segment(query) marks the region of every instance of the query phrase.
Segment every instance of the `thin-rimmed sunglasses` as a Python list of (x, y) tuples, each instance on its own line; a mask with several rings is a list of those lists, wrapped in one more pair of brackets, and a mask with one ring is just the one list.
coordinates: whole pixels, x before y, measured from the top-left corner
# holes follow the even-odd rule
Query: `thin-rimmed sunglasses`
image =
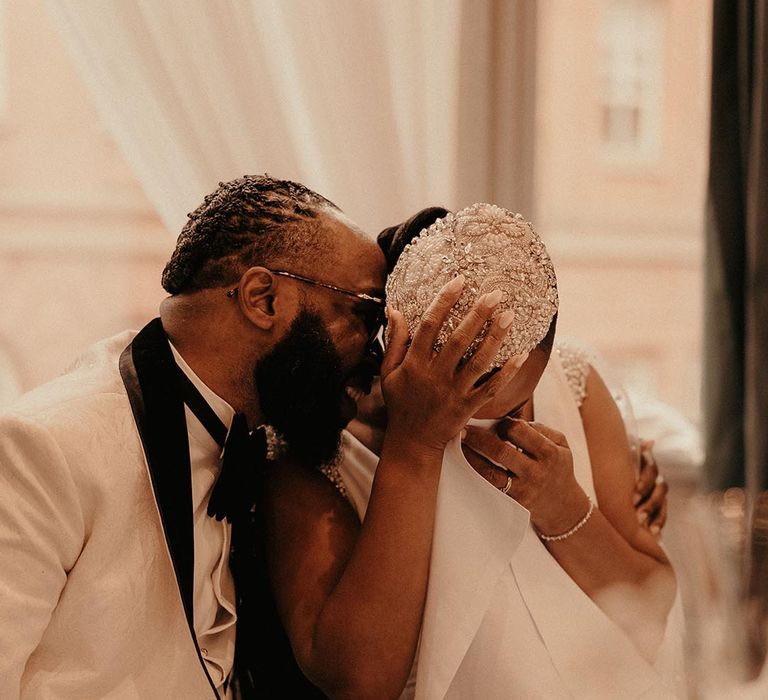
[[(365, 314), (364, 322), (368, 331), (368, 343), (372, 345), (377, 338), (385, 319), (385, 312), (386, 302), (384, 298), (362, 292), (358, 292), (346, 289), (324, 282), (283, 270), (269, 270), (272, 274), (291, 278), (308, 284), (325, 288), (341, 294), (367, 302), (371, 311)], [(232, 298), (237, 294), (238, 288), (232, 288), (226, 292), (226, 296)]]

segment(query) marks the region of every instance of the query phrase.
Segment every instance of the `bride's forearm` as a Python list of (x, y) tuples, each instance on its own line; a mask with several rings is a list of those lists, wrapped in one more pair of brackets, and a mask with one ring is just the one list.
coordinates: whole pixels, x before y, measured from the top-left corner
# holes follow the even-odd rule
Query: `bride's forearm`
[(377, 698), (398, 697), (407, 681), (417, 646), (426, 594), (436, 495), (442, 454), (421, 449), (406, 442), (390, 439), (384, 444), (367, 511), (342, 572), (322, 604), (311, 628), (294, 640), (294, 649), (304, 672), (331, 697)]
[(547, 548), (560, 565), (588, 596), (630, 637), (646, 660), (653, 662), (664, 635), (668, 615), (676, 595), (675, 575), (671, 566), (663, 555), (648, 553), (630, 545), (597, 508), (579, 531), (566, 539), (545, 542)]
[(587, 377), (587, 393), (580, 410), (585, 431), (597, 500), (600, 506), (584, 528), (571, 538), (548, 544), (550, 551), (579, 584), (611, 618), (625, 630), (648, 660), (653, 660), (666, 628), (666, 620), (676, 594), (675, 576), (662, 548), (649, 531), (638, 524), (632, 503), (635, 475), (625, 427), (612, 395), (594, 368)]

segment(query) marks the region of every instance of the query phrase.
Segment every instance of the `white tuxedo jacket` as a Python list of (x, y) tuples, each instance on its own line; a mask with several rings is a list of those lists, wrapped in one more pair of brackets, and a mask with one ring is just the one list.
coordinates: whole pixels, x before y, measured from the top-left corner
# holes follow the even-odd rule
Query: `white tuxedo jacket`
[[(192, 583), (193, 551), (189, 457), (182, 403), (171, 399), (162, 384), (150, 387), (154, 395), (131, 394), (131, 382), (135, 382), (136, 347), (120, 356), (135, 334), (129, 331), (98, 344), (71, 372), (23, 397), (0, 421), (0, 699), (125, 698), (215, 698), (192, 629)], [(164, 340), (158, 319), (153, 333)]]

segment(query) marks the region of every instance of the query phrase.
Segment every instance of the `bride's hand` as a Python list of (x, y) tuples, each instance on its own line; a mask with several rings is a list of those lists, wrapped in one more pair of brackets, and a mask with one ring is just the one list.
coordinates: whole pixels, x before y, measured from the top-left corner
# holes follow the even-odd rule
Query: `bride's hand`
[(389, 310), (390, 340), (381, 368), (381, 385), (388, 412), (387, 439), (410, 442), (421, 449), (443, 451), (447, 442), (460, 432), (469, 418), (515, 376), (525, 356), (512, 357), (494, 374), (477, 386), (478, 381), (487, 371), (510, 327), (513, 316), (508, 310), (494, 319), (485, 337), (469, 360), (462, 363), (462, 358), (501, 300), (501, 292), (497, 291), (481, 296), (438, 353), (434, 353), (434, 344), (447, 315), (460, 296), (463, 288), (463, 277), (457, 277), (443, 287), (424, 315), (409, 347), (407, 325), (402, 313)]
[(474, 469), (496, 487), (502, 489), (531, 512), (531, 518), (538, 531), (546, 535), (555, 535), (569, 530), (585, 513), (589, 505), (586, 495), (574, 477), (572, 455), (565, 436), (543, 424), (516, 419), (505, 419), (496, 428), (497, 434), (469, 425), (462, 443), (474, 453), (466, 456)]

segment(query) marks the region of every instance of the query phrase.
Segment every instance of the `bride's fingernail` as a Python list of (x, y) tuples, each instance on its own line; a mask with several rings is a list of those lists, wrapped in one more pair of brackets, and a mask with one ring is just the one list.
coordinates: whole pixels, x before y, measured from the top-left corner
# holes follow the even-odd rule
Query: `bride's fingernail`
[(460, 436), (462, 441), (466, 438), (467, 434), (467, 430), (466, 429), (462, 429)]
[(498, 323), (500, 328), (506, 330), (511, 324), (514, 319), (515, 315), (513, 310), (510, 309), (503, 312), (498, 318)]
[(525, 362), (528, 359), (529, 353), (527, 352), (520, 355), (518, 355), (514, 363), (517, 368), (520, 368)]
[(459, 275), (449, 282), (446, 287), (446, 290), (450, 292), (455, 292), (462, 288), (464, 284), (465, 279), (463, 275)]
[(503, 292), (497, 289), (490, 293), (483, 296), (481, 302), (482, 306), (489, 309), (495, 307), (502, 300), (503, 296)]

